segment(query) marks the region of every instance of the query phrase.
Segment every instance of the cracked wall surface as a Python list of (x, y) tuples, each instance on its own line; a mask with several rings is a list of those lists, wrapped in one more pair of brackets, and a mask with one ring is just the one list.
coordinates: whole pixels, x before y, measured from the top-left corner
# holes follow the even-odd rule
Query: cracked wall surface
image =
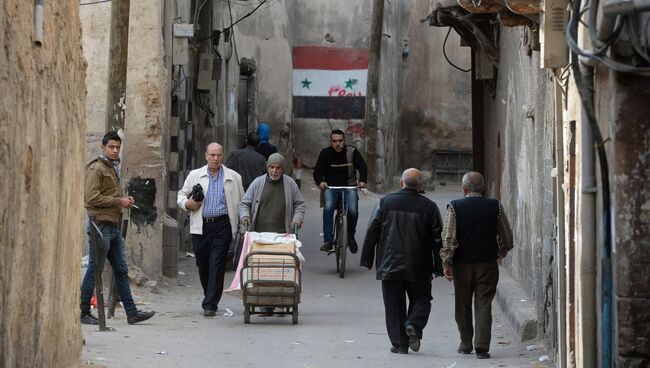
[(3, 0), (0, 4), (0, 40), (3, 50), (0, 54), (0, 87), (5, 92), (0, 95), (0, 168), (4, 174), (0, 178), (0, 245), (0, 367), (70, 367), (78, 358), (81, 346), (78, 303), (80, 282), (79, 263), (83, 236), (83, 191), (85, 140), (84, 108), (86, 67), (81, 48), (81, 28), (78, 13), (78, 0), (46, 1), (44, 6), (42, 47), (34, 44), (34, 3), (21, 0)]

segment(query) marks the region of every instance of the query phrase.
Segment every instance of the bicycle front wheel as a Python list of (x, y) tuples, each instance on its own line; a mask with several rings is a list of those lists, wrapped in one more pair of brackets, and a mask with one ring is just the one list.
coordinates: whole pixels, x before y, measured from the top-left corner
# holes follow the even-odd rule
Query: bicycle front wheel
[(337, 248), (339, 253), (337, 269), (339, 273), (339, 278), (344, 278), (345, 272), (346, 260), (348, 241), (347, 220), (347, 216), (343, 215), (341, 219), (341, 230), (340, 234), (338, 238), (338, 246)]

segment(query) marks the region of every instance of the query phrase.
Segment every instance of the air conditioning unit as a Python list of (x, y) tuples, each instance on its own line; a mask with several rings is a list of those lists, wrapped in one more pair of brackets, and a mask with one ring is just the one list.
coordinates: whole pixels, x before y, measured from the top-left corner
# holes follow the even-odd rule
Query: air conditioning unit
[(569, 52), (566, 40), (566, 27), (569, 17), (569, 13), (566, 0), (544, 0), (542, 16), (540, 27), (540, 41), (541, 49), (540, 56), (541, 58), (540, 63), (542, 68), (560, 68), (566, 66), (569, 62)]

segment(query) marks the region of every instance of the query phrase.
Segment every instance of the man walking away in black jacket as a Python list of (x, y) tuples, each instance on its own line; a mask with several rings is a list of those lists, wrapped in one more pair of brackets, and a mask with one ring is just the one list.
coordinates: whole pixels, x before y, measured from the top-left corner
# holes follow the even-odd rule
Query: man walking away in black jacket
[[(419, 350), (423, 330), (427, 323), (431, 308), (431, 282), (433, 273), (442, 277), (442, 263), (439, 257), (441, 242), (442, 221), (438, 207), (434, 202), (419, 194), (422, 186), (422, 174), (419, 170), (412, 168), (404, 171), (400, 183), (401, 190), (380, 199), (378, 206), (372, 215), (365, 239), (361, 256), (361, 266), (372, 268), (374, 258), (376, 266), (377, 279), (382, 281), (382, 286), (387, 332), (392, 345), (390, 350), (394, 353), (407, 354), (409, 346), (414, 352)], [(407, 295), (410, 303), (407, 309), (406, 302)]]

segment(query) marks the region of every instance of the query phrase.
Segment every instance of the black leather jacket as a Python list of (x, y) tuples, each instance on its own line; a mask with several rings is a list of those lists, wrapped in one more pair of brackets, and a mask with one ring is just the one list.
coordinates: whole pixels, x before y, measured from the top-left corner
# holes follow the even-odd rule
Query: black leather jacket
[(436, 204), (432, 201), (413, 190), (403, 189), (397, 192), (386, 196), (380, 199), (379, 203), (372, 216), (366, 235), (361, 256), (361, 266), (371, 269), (376, 250), (376, 258), (377, 280), (399, 280), (414, 281), (432, 277), (432, 273), (442, 277), (442, 263), (439, 254), (442, 243), (441, 237), (442, 223), (440, 212)]

